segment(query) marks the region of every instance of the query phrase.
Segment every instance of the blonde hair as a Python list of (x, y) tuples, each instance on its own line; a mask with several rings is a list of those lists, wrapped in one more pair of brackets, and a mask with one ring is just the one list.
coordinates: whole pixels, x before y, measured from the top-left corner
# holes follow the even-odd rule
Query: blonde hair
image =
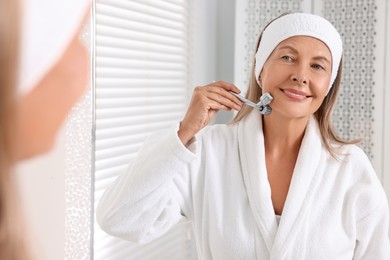
[(16, 198), (15, 181), (12, 172), (12, 167), (15, 160), (14, 155), (14, 141), (16, 106), (16, 90), (19, 54), (19, 33), (20, 17), (19, 2), (16, 0), (0, 0), (0, 99), (0, 259), (15, 260), (21, 260), (28, 259), (27, 250), (25, 246), (23, 230), (23, 223), (21, 220), (21, 215), (18, 211), (19, 204)]
[[(323, 143), (328, 151), (334, 158), (338, 159), (339, 150), (343, 145), (350, 144), (354, 144), (360, 142), (360, 140), (345, 140), (336, 133), (332, 124), (332, 115), (336, 102), (337, 97), (340, 90), (341, 84), (342, 72), (343, 58), (341, 58), (336, 78), (329, 92), (318, 110), (313, 114), (318, 123)], [(262, 94), (262, 90), (258, 83), (254, 72), (255, 62), (255, 55), (253, 55), (249, 85), (246, 97), (248, 99), (255, 103), (258, 102)], [(244, 105), (241, 110), (237, 114), (231, 123), (237, 123), (248, 116), (252, 108)], [(286, 13), (273, 20), (267, 24), (261, 33), (257, 41), (255, 52), (257, 51), (264, 31), (270, 23), (282, 16), (288, 14)]]

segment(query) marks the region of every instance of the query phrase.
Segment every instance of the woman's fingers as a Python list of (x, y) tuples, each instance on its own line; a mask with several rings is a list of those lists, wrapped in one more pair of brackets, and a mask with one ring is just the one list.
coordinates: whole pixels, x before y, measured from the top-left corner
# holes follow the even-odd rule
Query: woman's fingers
[(223, 90), (224, 93), (220, 93), (219, 91), (213, 92), (215, 91), (210, 91), (208, 94), (208, 98), (230, 109), (239, 110), (240, 110), (242, 106), (242, 102), (240, 100), (230, 93)]
[(180, 126), (178, 133), (180, 138), (184, 144), (212, 120), (218, 110), (240, 110), (243, 104), (239, 99), (229, 92), (240, 93), (240, 90), (232, 84), (221, 81), (214, 82), (205, 86), (200, 86), (195, 88), (188, 108), (185, 116)]
[(228, 110), (228, 111), (232, 109), (231, 107), (224, 105), (217, 101), (215, 101), (211, 99), (210, 100), (208, 104), (209, 106), (206, 108), (210, 110), (210, 109), (215, 110)]
[[(223, 97), (228, 100), (227, 103), (228, 101), (227, 105), (225, 102), (224, 104), (236, 110), (240, 110), (243, 104), (242, 101), (232, 94), (229, 92), (231, 91), (235, 93), (240, 93), (240, 90), (232, 84), (220, 81), (205, 86), (205, 89), (209, 91), (210, 93), (214, 93), (218, 95), (218, 96), (213, 95), (214, 99), (217, 101), (223, 101)], [(231, 104), (231, 102), (235, 103), (235, 105)]]
[(223, 81), (216, 81), (206, 86), (211, 86), (218, 87), (221, 91), (224, 90), (227, 92), (231, 91), (238, 94), (241, 92), (239, 88), (238, 88), (234, 85), (230, 83)]

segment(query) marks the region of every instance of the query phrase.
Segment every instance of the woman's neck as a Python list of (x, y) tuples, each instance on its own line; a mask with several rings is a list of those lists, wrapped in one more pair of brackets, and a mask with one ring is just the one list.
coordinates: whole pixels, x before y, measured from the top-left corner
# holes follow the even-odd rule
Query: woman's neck
[(281, 116), (277, 114), (272, 114), (268, 116), (263, 116), (263, 127), (265, 146), (265, 150), (268, 155), (279, 157), (287, 152), (294, 152), (298, 153), (305, 131), (309, 118), (288, 118)]

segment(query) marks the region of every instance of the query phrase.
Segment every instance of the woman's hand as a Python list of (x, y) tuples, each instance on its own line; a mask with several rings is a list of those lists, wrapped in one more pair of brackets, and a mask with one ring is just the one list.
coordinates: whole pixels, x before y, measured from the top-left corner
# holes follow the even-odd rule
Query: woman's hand
[(240, 90), (232, 84), (223, 81), (219, 81), (203, 86), (196, 87), (193, 93), (192, 98), (184, 118), (181, 123), (180, 127), (178, 131), (178, 135), (183, 144), (186, 144), (189, 140), (212, 120), (218, 110), (240, 110), (242, 106), (242, 102), (232, 94), (228, 92), (231, 91), (240, 94)]

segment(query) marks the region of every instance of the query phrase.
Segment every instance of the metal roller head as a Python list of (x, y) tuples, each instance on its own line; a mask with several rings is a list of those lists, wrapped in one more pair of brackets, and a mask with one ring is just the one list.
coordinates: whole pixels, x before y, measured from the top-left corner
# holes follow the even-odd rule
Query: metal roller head
[(267, 105), (268, 106), (260, 106), (259, 108), (259, 112), (264, 115), (268, 115), (271, 114), (272, 110), (272, 108)]
[(270, 95), (271, 94), (267, 92), (263, 94), (260, 98), (260, 100), (258, 104), (261, 105), (265, 106), (269, 104), (270, 104), (273, 99), (274, 98)]
[(256, 108), (261, 114), (265, 115), (269, 115), (272, 111), (272, 110), (268, 105), (273, 99), (273, 98), (268, 92), (263, 94), (260, 98), (260, 100), (257, 104), (245, 98), (240, 95), (230, 91), (230, 93), (237, 97), (239, 99), (247, 105)]
[(268, 115), (271, 114), (272, 110), (273, 109), (269, 107), (268, 104), (270, 104), (273, 99), (273, 98), (270, 93), (266, 92), (260, 98), (260, 100), (258, 104), (259, 112), (264, 115)]

